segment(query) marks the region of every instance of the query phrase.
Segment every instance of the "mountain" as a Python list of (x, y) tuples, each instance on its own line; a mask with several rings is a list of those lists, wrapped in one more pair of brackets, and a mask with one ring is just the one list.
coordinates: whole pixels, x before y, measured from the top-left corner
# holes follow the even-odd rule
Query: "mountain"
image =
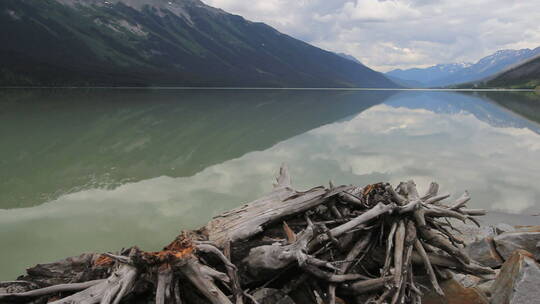
[(242, 17), (208, 6), (196, 0), (1, 0), (0, 8), (0, 86), (41, 85), (47, 86), (64, 85), (145, 86), (152, 85), (175, 86), (232, 86), (393, 87), (398, 86), (380, 74), (360, 64), (353, 64), (348, 60), (279, 32), (266, 24), (248, 21)]
[(388, 75), (387, 73), (386, 76), (386, 77), (391, 80), (395, 83), (403, 87), (410, 88), (422, 88), (426, 87), (423, 83), (415, 80), (407, 80), (400, 78)]
[(476, 81), (491, 76), (525, 60), (529, 59), (540, 54), (540, 47), (535, 49), (507, 50), (501, 50), (481, 59), (475, 63), (463, 63), (441, 64), (426, 68), (416, 68), (404, 70), (398, 69), (386, 73), (387, 76), (398, 78), (407, 81), (416, 81), (420, 83), (422, 87), (441, 87)]
[(462, 70), (472, 65), (473, 64), (467, 63), (453, 63), (451, 64), (440, 64), (426, 68), (413, 68), (404, 70), (400, 69), (393, 70), (386, 73), (387, 77), (393, 77), (402, 81), (412, 81), (417, 83), (422, 87), (427, 87), (434, 86), (433, 84), (434, 80), (445, 78)]
[(344, 53), (337, 53), (335, 54), (341, 57), (349, 60), (359, 64), (364, 65), (364, 64), (360, 62), (357, 58), (351, 55)]
[(483, 86), (492, 87), (517, 88), (534, 88), (540, 86), (540, 56), (537, 56), (518, 65), (502, 72), (491, 79), (489, 79), (482, 84), (479, 85)]

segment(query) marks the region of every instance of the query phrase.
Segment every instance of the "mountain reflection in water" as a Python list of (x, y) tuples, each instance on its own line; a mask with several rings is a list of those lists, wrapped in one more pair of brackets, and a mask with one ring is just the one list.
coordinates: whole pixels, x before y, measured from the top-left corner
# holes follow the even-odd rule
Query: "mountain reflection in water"
[(239, 157), (251, 151), (264, 150), (283, 140), (357, 113), (382, 102), (393, 93), (388, 91), (353, 92), (347, 91), (286, 91), (266, 90), (262, 91), (196, 90), (56, 90), (14, 90), (0, 91), (0, 135), (3, 147), (0, 151), (0, 208), (28, 207), (53, 199), (62, 194), (93, 188), (114, 188), (122, 184), (164, 175), (173, 177), (190, 176), (209, 166)]

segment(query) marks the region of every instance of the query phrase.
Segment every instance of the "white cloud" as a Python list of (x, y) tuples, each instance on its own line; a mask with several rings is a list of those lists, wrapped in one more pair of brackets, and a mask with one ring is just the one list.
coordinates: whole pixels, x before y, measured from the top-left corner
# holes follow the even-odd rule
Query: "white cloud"
[(361, 21), (370, 21), (377, 22), (390, 21), (405, 18), (417, 18), (422, 14), (413, 8), (407, 3), (400, 1), (389, 1), (367, 0), (362, 0), (364, 1), (350, 2), (345, 3), (342, 9), (342, 18), (346, 18), (350, 20)]
[(334, 1), (316, 0), (287, 1), (283, 0), (254, 0), (247, 3), (243, 0), (205, 0), (206, 3), (243, 16), (250, 20), (265, 22), (290, 35), (329, 50), (348, 53), (355, 56), (369, 66), (384, 71), (395, 68), (403, 68), (453, 62), (475, 61), (500, 49), (515, 48), (532, 48), (540, 46), (540, 13), (537, 0), (510, 1), (502, 0), (368, 0), (338, 0)]

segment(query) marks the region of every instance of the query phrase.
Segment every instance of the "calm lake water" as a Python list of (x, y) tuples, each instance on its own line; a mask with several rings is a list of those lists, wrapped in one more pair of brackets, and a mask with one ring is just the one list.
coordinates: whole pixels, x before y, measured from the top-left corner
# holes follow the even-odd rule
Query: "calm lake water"
[(0, 90), (0, 280), (15, 279), (27, 266), (89, 251), (110, 251), (137, 244), (146, 250), (155, 250), (172, 240), (181, 229), (198, 227), (218, 213), (249, 201), (270, 190), (274, 175), (282, 162), (288, 163), (295, 187), (302, 189), (327, 183), (366, 184), (381, 181), (398, 182), (412, 177), (423, 191), (432, 180), (440, 182), (443, 191), (459, 196), (466, 189), (472, 194), (471, 208), (485, 208), (493, 211), (486, 221), (504, 221), (514, 224), (540, 224), (540, 217), (530, 216), (540, 211), (540, 96), (529, 93), (492, 92), (357, 91), (299, 90), (188, 90), (72, 89), (36, 90)]

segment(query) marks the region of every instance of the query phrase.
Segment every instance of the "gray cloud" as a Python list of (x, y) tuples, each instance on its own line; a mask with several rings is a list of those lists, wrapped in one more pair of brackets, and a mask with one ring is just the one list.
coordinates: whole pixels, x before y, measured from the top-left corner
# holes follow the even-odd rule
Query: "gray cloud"
[(250, 20), (264, 22), (292, 36), (328, 50), (348, 53), (356, 57), (369, 66), (384, 71), (395, 68), (404, 68), (454, 62), (475, 61), (500, 49), (534, 48), (540, 45), (540, 13), (537, 0), (510, 1), (506, 0), (392, 0), (334, 0), (251, 0), (248, 5), (244, 0), (205, 0), (206, 3), (243, 16)]

